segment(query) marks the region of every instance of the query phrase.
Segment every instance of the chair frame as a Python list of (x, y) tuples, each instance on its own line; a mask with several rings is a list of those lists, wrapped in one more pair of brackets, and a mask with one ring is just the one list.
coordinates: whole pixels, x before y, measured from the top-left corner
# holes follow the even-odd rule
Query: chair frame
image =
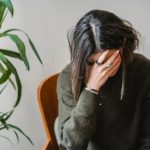
[(56, 74), (51, 76), (43, 80), (38, 87), (37, 92), (37, 97), (40, 110), (44, 126), (47, 138), (47, 140), (43, 148), (43, 150), (58, 150), (58, 147), (56, 139), (54, 130), (54, 126), (55, 118), (57, 117), (58, 111), (58, 103), (56, 91), (57, 80), (59, 73)]

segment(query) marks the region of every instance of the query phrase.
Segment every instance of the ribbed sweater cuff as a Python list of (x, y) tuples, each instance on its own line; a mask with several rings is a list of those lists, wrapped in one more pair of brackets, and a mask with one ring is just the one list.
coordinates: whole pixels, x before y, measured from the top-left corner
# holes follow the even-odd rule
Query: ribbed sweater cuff
[(84, 89), (81, 93), (81, 94), (78, 101), (76, 108), (75, 107), (76, 111), (77, 111), (82, 114), (86, 116), (87, 117), (91, 115), (96, 112), (98, 104), (99, 104), (98, 97), (98, 95), (89, 91), (88, 91)]

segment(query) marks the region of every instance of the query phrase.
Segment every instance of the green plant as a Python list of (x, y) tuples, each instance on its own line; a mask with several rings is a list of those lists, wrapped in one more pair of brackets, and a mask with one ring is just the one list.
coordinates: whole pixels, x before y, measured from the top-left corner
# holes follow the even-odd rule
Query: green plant
[[(8, 82), (10, 82), (14, 89), (17, 90), (17, 97), (15, 102), (11, 110), (7, 112), (3, 113), (4, 112), (0, 112), (0, 130), (5, 130), (3, 129), (9, 130), (13, 130), (13, 131), (16, 136), (18, 142), (19, 142), (19, 138), (18, 134), (19, 132), (27, 138), (32, 145), (33, 143), (29, 137), (18, 127), (9, 123), (8, 121), (9, 119), (12, 115), (15, 110), (15, 109), (19, 104), (21, 99), (22, 91), (22, 86), (17, 70), (15, 66), (10, 60), (10, 58), (17, 59), (18, 59), (23, 62), (28, 71), (30, 70), (30, 67), (28, 59), (26, 54), (26, 50), (24, 42), (21, 39), (18, 35), (13, 33), (14, 31), (17, 32), (22, 32), (25, 34), (34, 53), (42, 65), (42, 61), (33, 43), (27, 34), (23, 31), (19, 29), (9, 29), (5, 31), (3, 31), (2, 33), (1, 28), (6, 17), (9, 11), (13, 18), (14, 10), (11, 0), (0, 0), (0, 40), (5, 37), (9, 38), (10, 40), (16, 44), (17, 51), (0, 48), (0, 85), (2, 85), (2, 89), (0, 89), (0, 94), (2, 93), (7, 86)], [(1, 137), (6, 138), (9, 142), (10, 140), (10, 139), (2, 135), (0, 135)], [(14, 79), (11, 78), (13, 74), (14, 78)]]

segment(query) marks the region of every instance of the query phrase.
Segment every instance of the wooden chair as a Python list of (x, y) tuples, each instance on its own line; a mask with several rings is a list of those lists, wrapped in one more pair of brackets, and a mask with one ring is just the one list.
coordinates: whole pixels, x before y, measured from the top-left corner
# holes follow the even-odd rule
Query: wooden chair
[(40, 83), (40, 84), (37, 91), (37, 95), (39, 106), (41, 113), (45, 129), (47, 137), (47, 140), (43, 148), (43, 150), (58, 150), (58, 147), (56, 139), (54, 130), (54, 126), (55, 118), (57, 117), (58, 111), (58, 104), (56, 92), (56, 86), (57, 78), (59, 74), (55, 74), (55, 75), (49, 77)]

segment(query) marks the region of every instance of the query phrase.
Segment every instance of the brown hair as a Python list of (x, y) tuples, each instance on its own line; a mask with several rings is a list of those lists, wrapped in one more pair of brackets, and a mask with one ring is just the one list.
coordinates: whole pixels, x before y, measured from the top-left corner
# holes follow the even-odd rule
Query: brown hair
[[(133, 51), (138, 47), (139, 43), (138, 34), (136, 30), (132, 27), (131, 23), (120, 18), (114, 14), (110, 12), (102, 10), (92, 10), (84, 15), (78, 22), (76, 25), (75, 30), (70, 34), (68, 34), (68, 40), (70, 48), (71, 55), (72, 73), (72, 90), (75, 98), (77, 101), (79, 97), (82, 90), (85, 86), (84, 78), (85, 76), (85, 64), (86, 66), (88, 56), (95, 52), (100, 51), (104, 51), (110, 49), (115, 49), (122, 48), (123, 50), (123, 54), (122, 59), (125, 64), (127, 64), (131, 62), (133, 54)], [(94, 28), (96, 30), (93, 30), (93, 26)]]

